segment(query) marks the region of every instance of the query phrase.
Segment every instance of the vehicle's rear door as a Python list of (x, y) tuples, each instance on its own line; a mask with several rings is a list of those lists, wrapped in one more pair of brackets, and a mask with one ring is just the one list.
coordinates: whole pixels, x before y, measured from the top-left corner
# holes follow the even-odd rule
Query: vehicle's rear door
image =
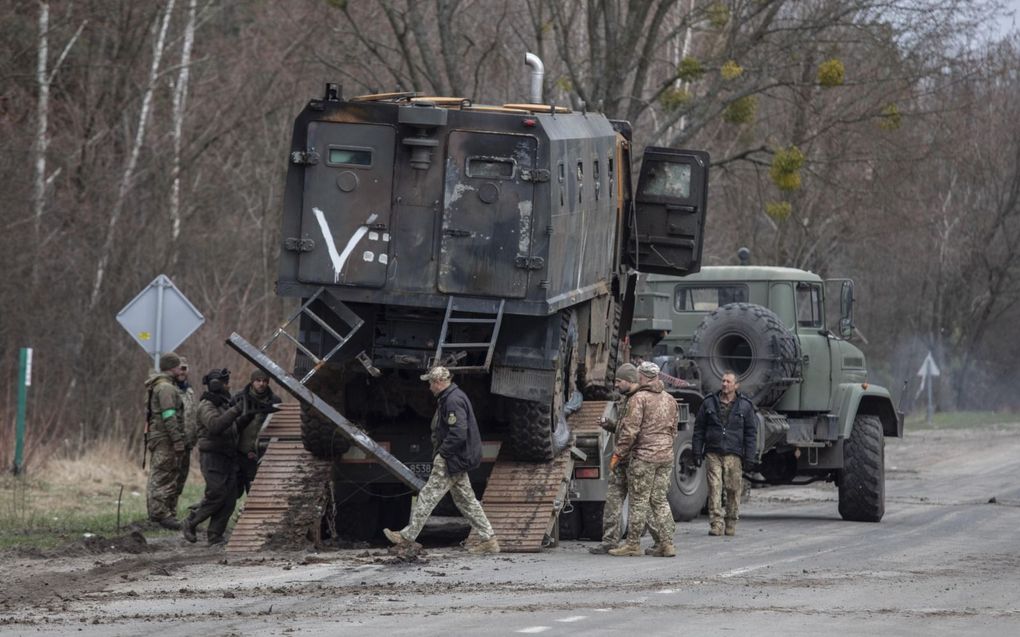
[(672, 275), (691, 274), (700, 270), (707, 203), (709, 156), (707, 152), (655, 147), (648, 147), (644, 153), (632, 212), (624, 230), (624, 257), (630, 266), (642, 272)]

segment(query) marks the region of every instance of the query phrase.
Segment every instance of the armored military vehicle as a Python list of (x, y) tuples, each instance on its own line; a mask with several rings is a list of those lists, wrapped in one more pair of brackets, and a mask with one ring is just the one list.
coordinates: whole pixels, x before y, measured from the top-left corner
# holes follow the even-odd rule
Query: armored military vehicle
[[(602, 115), (542, 103), (540, 60), (528, 53), (532, 74), (529, 101), (519, 104), (479, 105), (466, 98), (397, 93), (344, 97), (338, 85), (327, 85), (324, 96), (310, 101), (295, 121), (285, 191), (277, 293), (301, 301), (296, 374), (308, 390), (378, 444), (375, 448), (305, 401), (301, 428), (306, 449), (321, 457), (343, 459), (336, 471), (337, 502), (367, 507), (360, 514), (344, 516), (378, 528), (377, 512), (393, 499), (409, 502), (404, 466), (420, 477), (428, 476), (431, 461), (430, 420), (435, 403), (419, 376), (432, 365), (445, 365), (472, 399), (481, 430), (486, 461), (491, 462), (499, 448), (519, 459), (547, 462), (571, 440), (564, 416), (585, 398), (603, 397), (611, 389), (620, 340), (631, 320), (637, 271), (683, 276), (699, 270), (707, 199), (708, 157), (704, 152), (647, 147), (632, 189), (631, 126)], [(351, 440), (386, 460), (379, 463), (349, 447)], [(485, 466), (472, 479), (485, 480)]]
[[(653, 274), (640, 277), (631, 338), (641, 353), (662, 363), (664, 373), (673, 379), (672, 390), (696, 415), (702, 396), (718, 390), (724, 370), (735, 371), (741, 390), (756, 404), (758, 416), (757, 466), (746, 475), (764, 484), (804, 484), (822, 479), (838, 484), (839, 512), (845, 520), (878, 522), (884, 515), (884, 438), (902, 436), (903, 421), (886, 389), (869, 382), (864, 352), (852, 344), (854, 289), (851, 279), (824, 280), (809, 272), (793, 268), (749, 266), (711, 267), (683, 278)], [(690, 440), (692, 419), (678, 441), (670, 500), (676, 517), (691, 517), (701, 510), (708, 492), (703, 468), (693, 467)]]

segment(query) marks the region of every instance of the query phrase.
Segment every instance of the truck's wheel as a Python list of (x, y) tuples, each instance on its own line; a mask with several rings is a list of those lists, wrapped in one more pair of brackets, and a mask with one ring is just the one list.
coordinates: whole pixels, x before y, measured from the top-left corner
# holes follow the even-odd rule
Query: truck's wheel
[[(340, 432), (339, 428), (316, 411), (302, 403), (301, 410), (301, 429), (303, 447), (319, 459), (338, 459), (350, 449), (350, 443)], [(309, 389), (343, 414), (345, 404), (344, 379), (341, 371), (326, 367), (318, 372), (306, 383)]]
[(770, 309), (757, 305), (746, 303), (732, 303), (718, 308), (705, 317), (693, 335), (691, 356), (698, 362), (702, 377), (703, 388), (706, 394), (720, 390), (722, 374), (729, 369), (735, 373), (742, 392), (750, 396), (757, 406), (768, 407), (775, 405), (800, 374), (800, 352), (799, 343), (795, 336)]
[(569, 442), (566, 420), (561, 417), (567, 400), (577, 388), (577, 341), (578, 335), (576, 314), (572, 309), (561, 313), (561, 331), (558, 360), (555, 372), (555, 382), (552, 401), (546, 402), (510, 399), (510, 424), (508, 442), (512, 455), (519, 460), (538, 462), (548, 462)]
[(692, 443), (693, 430), (680, 430), (674, 445), (674, 461), (667, 498), (675, 521), (690, 521), (698, 516), (706, 504), (708, 493), (707, 476), (705, 466), (695, 468)]
[(868, 415), (858, 415), (854, 421), (852, 431), (843, 448), (844, 464), (843, 468), (839, 473), (839, 499), (838, 510), (844, 521), (879, 522), (884, 514), (884, 438), (881, 420), (876, 416)]

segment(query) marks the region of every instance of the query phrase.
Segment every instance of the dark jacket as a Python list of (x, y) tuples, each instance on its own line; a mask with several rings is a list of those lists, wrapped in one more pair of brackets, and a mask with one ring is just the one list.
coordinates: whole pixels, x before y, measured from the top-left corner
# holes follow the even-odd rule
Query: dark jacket
[(438, 406), (433, 422), (433, 455), (441, 455), (446, 462), (449, 475), (456, 475), (477, 468), (481, 462), (481, 446), (480, 435), (471, 403), (465, 393), (454, 383), (438, 395)]
[(754, 459), (756, 452), (757, 423), (753, 404), (745, 394), (737, 393), (727, 421), (723, 424), (720, 417), (720, 391), (707, 397), (699, 409), (695, 423), (692, 442), (694, 454), (701, 456), (706, 452), (740, 455), (746, 462)]
[(267, 417), (271, 412), (274, 405), (281, 403), (282, 399), (274, 393), (267, 387), (263, 394), (257, 394), (250, 382), (243, 390), (234, 395), (234, 403), (242, 406), (242, 411), (236, 422), (239, 438), (238, 451), (244, 456), (258, 451), (258, 436)]
[(241, 414), (242, 406), (234, 404), (228, 392), (214, 393), (208, 391), (203, 394), (197, 410), (197, 446), (201, 452), (213, 452), (232, 457), (236, 456), (238, 443), (238, 434), (235, 421)]

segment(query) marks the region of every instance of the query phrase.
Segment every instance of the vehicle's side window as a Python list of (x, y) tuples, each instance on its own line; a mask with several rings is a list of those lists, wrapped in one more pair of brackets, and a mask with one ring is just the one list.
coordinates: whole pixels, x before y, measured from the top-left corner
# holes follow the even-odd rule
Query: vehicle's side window
[(559, 193), (560, 205), (562, 208), (565, 204), (565, 195), (564, 195), (566, 187), (565, 170), (565, 165), (563, 161), (558, 162), (558, 175)]
[(736, 285), (708, 286), (680, 285), (675, 288), (674, 307), (677, 312), (698, 312), (711, 311), (728, 304), (733, 303), (748, 302), (748, 291), (747, 286), (740, 284)]
[(816, 284), (798, 283), (797, 288), (796, 300), (797, 306), (797, 321), (799, 326), (804, 327), (815, 327), (819, 328), (823, 327), (823, 314), (821, 286)]

